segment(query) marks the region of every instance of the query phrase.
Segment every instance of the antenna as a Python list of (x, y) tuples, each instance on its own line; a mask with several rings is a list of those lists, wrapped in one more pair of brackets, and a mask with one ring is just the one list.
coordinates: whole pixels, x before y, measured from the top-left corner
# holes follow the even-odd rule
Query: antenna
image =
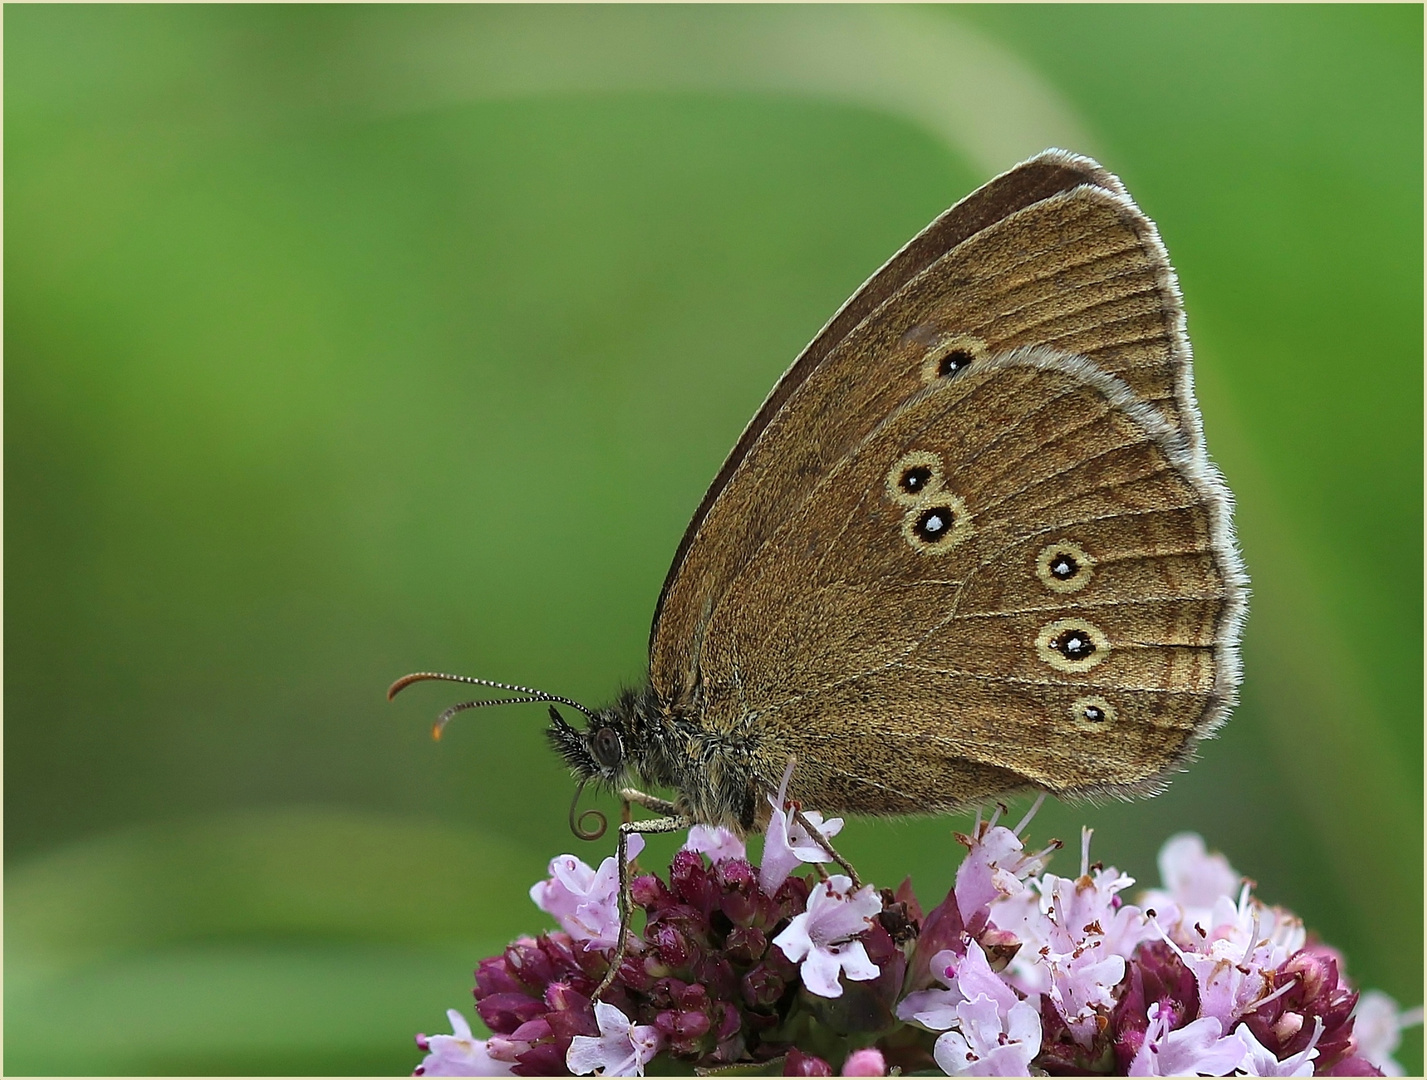
[(582, 713), (591, 721), (595, 720), (594, 714), (586, 707), (571, 699), (532, 688), (474, 677), (432, 672), (418, 672), (404, 676), (393, 683), (386, 692), (389, 701), (405, 688), (415, 682), (432, 680), (462, 683), (513, 691), (523, 696), (498, 699), (487, 699), (468, 701), (449, 707), (439, 715), (432, 728), (433, 738), (439, 740), (446, 725), (453, 716), (462, 711), (474, 708), (532, 702), (554, 702), (568, 705)]

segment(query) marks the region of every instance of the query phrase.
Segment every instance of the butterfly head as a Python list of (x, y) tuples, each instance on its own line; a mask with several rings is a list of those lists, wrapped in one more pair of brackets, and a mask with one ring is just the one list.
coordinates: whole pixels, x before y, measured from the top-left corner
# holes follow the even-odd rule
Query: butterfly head
[(567, 722), (553, 704), (549, 710), (552, 725), (546, 730), (549, 740), (579, 781), (599, 781), (613, 787), (619, 784), (626, 768), (630, 734), (625, 719), (617, 708), (604, 709), (590, 715), (585, 729), (579, 729)]

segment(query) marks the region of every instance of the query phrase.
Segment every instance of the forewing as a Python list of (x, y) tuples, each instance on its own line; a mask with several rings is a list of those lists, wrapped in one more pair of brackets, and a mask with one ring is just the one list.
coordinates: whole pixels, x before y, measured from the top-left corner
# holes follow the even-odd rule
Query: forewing
[(793, 790), (807, 805), (831, 812), (900, 813), (950, 809), (1030, 785), (1069, 795), (1145, 793), (1156, 787), (1226, 715), (1238, 678), (1236, 648), (1244, 585), (1230, 529), (1228, 494), (1197, 448), (1126, 385), (1078, 356), (1033, 348), (994, 355), (926, 389), (900, 407), (823, 477), (732, 580), (707, 624), (700, 665), (704, 725), (754, 739), (765, 777), (776, 778), (790, 754), (799, 759)]
[(651, 641), (651, 681), (662, 700), (688, 704), (696, 691), (703, 638), (733, 579), (777, 529), (798, 511), (809, 492), (892, 412), (939, 377), (937, 367), (955, 354), (981, 358), (1018, 346), (1047, 345), (1089, 357), (1102, 370), (1115, 373), (1195, 448), (1199, 439), (1178, 290), (1158, 235), (1115, 178), (1087, 159), (1050, 151), (1024, 163), (959, 203), (908, 245), (850, 300), (785, 375), (748, 427), (696, 513), (672, 565), (656, 612)]

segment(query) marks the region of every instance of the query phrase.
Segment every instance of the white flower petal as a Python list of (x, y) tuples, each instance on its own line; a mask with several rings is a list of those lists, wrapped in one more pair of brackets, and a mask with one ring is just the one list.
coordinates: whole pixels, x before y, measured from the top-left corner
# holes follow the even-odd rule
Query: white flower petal
[(610, 1037), (614, 1036), (627, 1037), (631, 1029), (631, 1022), (620, 1009), (602, 1001), (595, 1001), (594, 1006), (596, 1020), (602, 1037)]
[(897, 1017), (904, 1021), (914, 1021), (931, 1030), (944, 1031), (954, 1026), (957, 1021), (956, 1008), (965, 999), (959, 990), (932, 989), (908, 994), (897, 1006)]
[(452, 1026), (454, 1037), (469, 1041), (473, 1036), (469, 1024), (462, 1013), (458, 1009), (447, 1009), (448, 1019)]
[(839, 975), (842, 969), (840, 959), (825, 949), (814, 948), (802, 962), (800, 971), (803, 984), (810, 992), (822, 997), (834, 998), (842, 996), (843, 989), (839, 981)]
[(851, 941), (835, 949), (834, 953), (848, 978), (855, 981), (865, 981), (877, 978), (880, 972), (876, 964), (871, 961), (861, 941)]
[(964, 1036), (959, 1031), (949, 1031), (938, 1038), (934, 1046), (934, 1058), (945, 1073), (954, 1076), (967, 1074), (967, 1070), (975, 1064), (977, 1057)]
[(583, 1075), (592, 1073), (603, 1066), (606, 1059), (600, 1037), (577, 1035), (573, 1038), (566, 1057), (566, 1065), (574, 1075)]
[(779, 948), (787, 959), (796, 963), (802, 960), (813, 950), (814, 944), (807, 930), (809, 924), (810, 916), (805, 912), (794, 917), (788, 926), (774, 938), (773, 944)]

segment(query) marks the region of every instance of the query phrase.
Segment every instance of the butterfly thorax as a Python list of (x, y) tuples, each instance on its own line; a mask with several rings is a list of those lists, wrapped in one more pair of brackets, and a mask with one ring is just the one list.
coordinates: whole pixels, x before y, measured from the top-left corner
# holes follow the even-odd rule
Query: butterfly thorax
[(761, 785), (756, 764), (756, 741), (744, 733), (711, 731), (698, 723), (697, 711), (662, 701), (651, 688), (624, 690), (612, 706), (597, 711), (585, 730), (576, 729), (555, 714), (548, 736), (578, 780), (599, 782), (615, 790), (630, 785), (674, 790), (678, 812), (696, 822), (723, 826), (741, 834), (758, 829)]

